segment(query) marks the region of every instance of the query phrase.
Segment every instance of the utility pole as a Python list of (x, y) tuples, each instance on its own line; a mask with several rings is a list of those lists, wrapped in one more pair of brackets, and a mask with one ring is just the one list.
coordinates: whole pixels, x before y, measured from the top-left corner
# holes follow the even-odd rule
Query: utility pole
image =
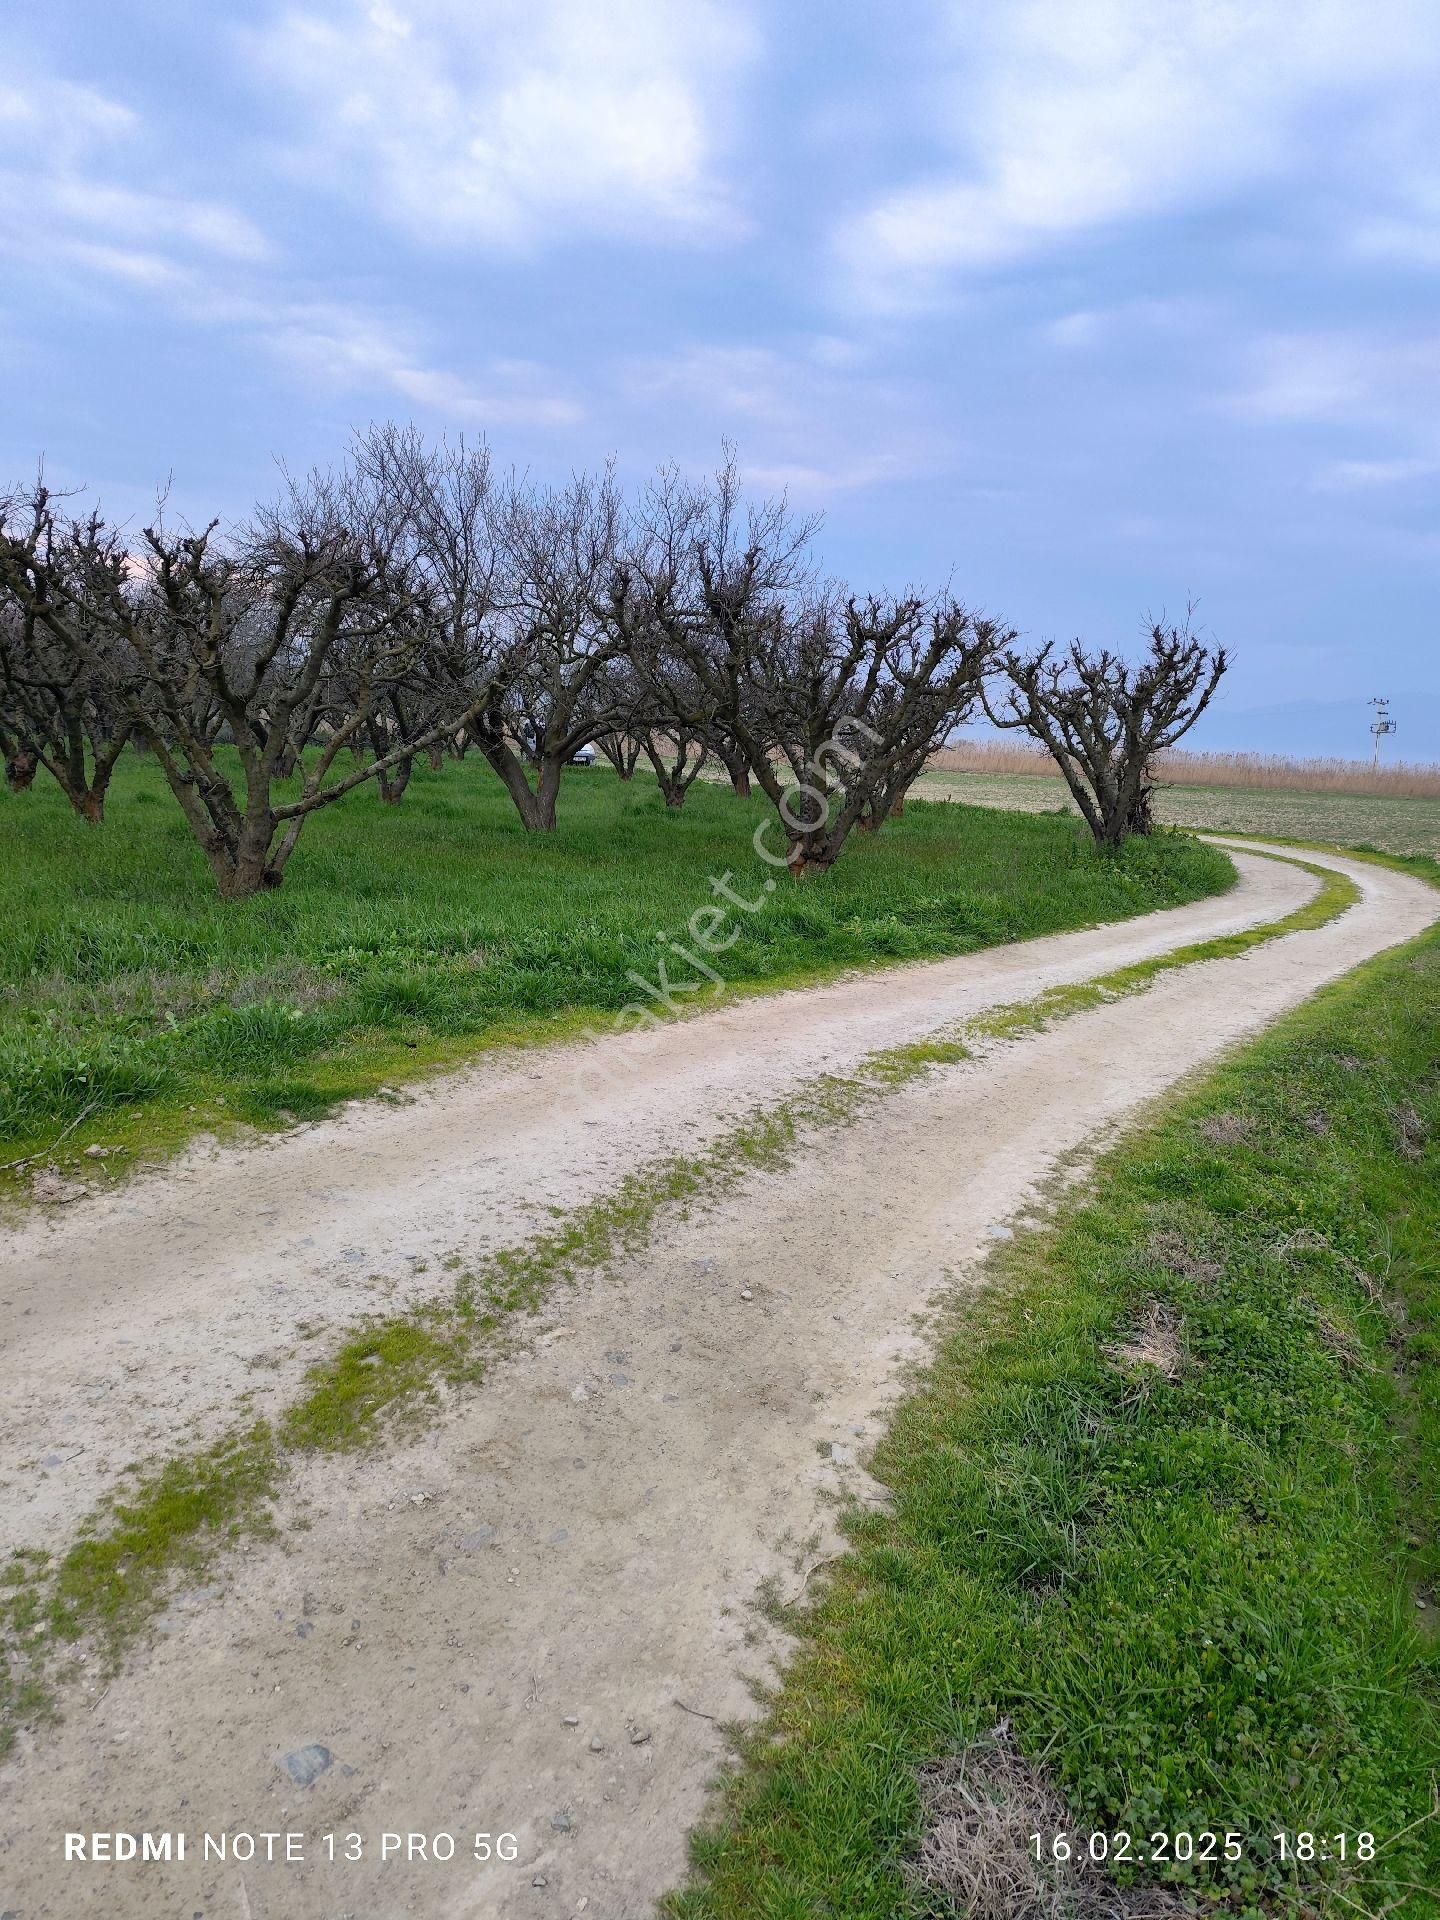
[(1389, 700), (1385, 697), (1376, 697), (1367, 702), (1375, 711), (1375, 717), (1368, 728), (1373, 738), (1372, 767), (1379, 769), (1380, 745), (1382, 737), (1397, 732), (1396, 722), (1389, 715)]

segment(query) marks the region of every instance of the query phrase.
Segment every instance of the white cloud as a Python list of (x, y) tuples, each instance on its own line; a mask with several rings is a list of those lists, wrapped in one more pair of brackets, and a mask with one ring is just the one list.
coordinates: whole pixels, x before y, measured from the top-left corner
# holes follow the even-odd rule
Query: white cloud
[(1375, 335), (1353, 332), (1281, 333), (1257, 341), (1248, 352), (1247, 376), (1224, 402), (1225, 410), (1248, 419), (1285, 424), (1393, 425), (1416, 429), (1436, 420), (1440, 395), (1440, 335)]
[(1440, 461), (1410, 457), (1363, 460), (1340, 460), (1329, 463), (1317, 472), (1312, 483), (1316, 491), (1334, 493), (1368, 492), (1404, 484), (1440, 473)]
[(0, 85), (0, 144), (23, 143), (33, 148), (39, 143), (50, 165), (59, 168), (72, 163), (99, 143), (131, 134), (140, 124), (133, 110), (92, 88), (27, 72), (19, 84)]
[(51, 215), (68, 227), (100, 232), (110, 239), (175, 242), (204, 253), (251, 260), (264, 259), (271, 251), (261, 230), (245, 216), (228, 207), (207, 200), (138, 190), (101, 179), (76, 175), (49, 179), (40, 190)]
[[(1426, 0), (1312, 0), (1300, 11), (1287, 0), (1026, 0), (990, 9), (952, 0), (954, 58), (947, 79), (932, 91), (932, 132), (953, 148), (953, 162), (884, 194), (843, 225), (836, 242), (852, 296), (879, 307), (921, 304), (941, 292), (956, 273), (985, 274), (1107, 227), (1219, 202), (1265, 181), (1367, 162), (1363, 137), (1348, 161), (1341, 152), (1350, 113), (1379, 129), (1399, 92), (1423, 103), (1440, 73), (1440, 29)], [(1428, 158), (1424, 118), (1402, 156), (1389, 128), (1387, 163), (1418, 166)]]
[(31, 70), (18, 85), (0, 86), (0, 245), (34, 256), (47, 249), (59, 258), (75, 258), (88, 247), (100, 263), (109, 257), (120, 274), (159, 273), (156, 250), (256, 261), (270, 252), (263, 232), (240, 211), (208, 199), (127, 182), (125, 176), (145, 173), (141, 118), (128, 106), (93, 89)]
[(1043, 330), (1045, 338), (1053, 345), (1067, 350), (1076, 349), (1083, 350), (1098, 344), (1107, 332), (1105, 317), (1099, 313), (1081, 310), (1060, 317), (1047, 324)]
[(1331, 455), (1311, 475), (1310, 488), (1320, 494), (1353, 495), (1387, 490), (1440, 475), (1440, 334), (1319, 332), (1273, 335), (1252, 345), (1244, 379), (1221, 403), (1222, 410), (1245, 421), (1267, 426), (1326, 430), (1331, 444), (1379, 443), (1376, 450)]
[(1402, 182), (1388, 206), (1371, 211), (1358, 221), (1351, 236), (1352, 247), (1361, 257), (1430, 270), (1440, 266), (1440, 174), (1432, 174)]
[[(618, 368), (618, 386), (627, 410), (655, 440), (660, 457), (687, 456), (701, 464), (712, 460), (723, 438), (736, 441), (747, 479), (766, 490), (790, 489), (805, 504), (906, 479), (937, 469), (954, 452), (925, 410), (922, 397), (903, 383), (865, 373), (859, 351), (832, 336), (816, 336), (787, 350), (762, 346), (696, 345), (669, 354), (631, 358)], [(676, 423), (683, 423), (691, 445), (676, 450)]]
[(406, 232), (427, 240), (531, 247), (557, 234), (682, 233), (704, 237), (735, 231), (737, 217), (721, 178), (733, 81), (753, 53), (753, 35), (741, 12), (716, 0), (606, 0), (394, 0), (394, 5), (332, 0), (283, 13), (249, 40), (250, 53), (268, 79), (295, 98), (300, 129), (289, 157), (293, 166), (330, 187), (359, 195)]
[(344, 306), (290, 304), (273, 313), (258, 307), (252, 313), (255, 338), (308, 381), (318, 380), (339, 390), (355, 389), (388, 392), (450, 423), (484, 428), (501, 424), (568, 425), (582, 417), (579, 402), (535, 362), (493, 359), (475, 377), (432, 365), (414, 330)]
[(293, 285), (258, 227), (235, 208), (151, 186), (144, 175), (149, 155), (142, 122), (130, 108), (93, 90), (35, 71), (18, 87), (0, 87), (0, 258), (9, 253), (30, 272), (57, 278), (73, 299), (104, 297), (107, 290), (150, 301), (186, 322), (221, 333), (271, 355), (306, 385), (371, 394), (381, 407), (397, 403), (460, 425), (565, 425), (579, 418), (580, 406), (546, 369), (526, 360), (493, 359), (468, 374), (437, 364), (420, 326), (403, 316), (379, 315), (341, 301), (318, 302)]

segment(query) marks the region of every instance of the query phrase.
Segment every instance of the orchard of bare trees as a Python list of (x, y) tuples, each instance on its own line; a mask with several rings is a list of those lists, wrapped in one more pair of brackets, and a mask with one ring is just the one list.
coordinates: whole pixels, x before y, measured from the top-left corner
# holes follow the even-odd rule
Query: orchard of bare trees
[(555, 828), (563, 768), (592, 745), (625, 780), (645, 761), (675, 808), (711, 762), (741, 795), (757, 790), (771, 803), (785, 864), (797, 878), (829, 869), (854, 829), (878, 830), (946, 738), (975, 715), (1030, 733), (1055, 755), (1098, 844), (1149, 830), (1150, 761), (1184, 734), (1211, 700), (1227, 662), (1184, 625), (1154, 624), (1140, 664), (1081, 646), (1024, 652), (1015, 630), (945, 594), (857, 592), (818, 571), (815, 526), (780, 499), (747, 500), (732, 461), (699, 482), (669, 469), (628, 500), (610, 469), (551, 488), (496, 470), (485, 444), (427, 441), (414, 429), (385, 425), (360, 434), (337, 470), (286, 482), (279, 499), (237, 527), (171, 525), (163, 512), (138, 535), (41, 483), (0, 494), (0, 744), (8, 787), (23, 792), (44, 772), (87, 822), (101, 823), (112, 773), (124, 751), (151, 753), (227, 900), (278, 886), (310, 816), (366, 783), (399, 804), (416, 760), (477, 753), (494, 770), (528, 832)]

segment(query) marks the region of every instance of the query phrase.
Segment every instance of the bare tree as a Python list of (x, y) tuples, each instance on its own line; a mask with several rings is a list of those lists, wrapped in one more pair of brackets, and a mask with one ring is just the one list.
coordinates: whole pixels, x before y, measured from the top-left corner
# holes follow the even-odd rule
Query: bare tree
[(678, 728), (674, 732), (647, 731), (643, 737), (643, 750), (654, 771), (667, 808), (674, 809), (681, 806), (708, 758), (708, 750), (703, 741)]
[(32, 747), (7, 725), (4, 711), (0, 709), (0, 756), (3, 760), (6, 784), (10, 791), (17, 793), (26, 791), (32, 786), (39, 764), (39, 757)]
[(7, 783), (15, 792), (28, 788), (40, 766), (51, 774), (76, 812), (88, 822), (99, 823), (113, 772), (131, 732), (117, 704), (76, 653), (58, 646), (37, 616), (6, 596), (0, 586), (0, 749), (3, 753)]
[(617, 728), (596, 735), (594, 744), (614, 769), (619, 779), (623, 782), (632, 781), (644, 748), (644, 736), (635, 734), (623, 728)]
[[(469, 707), (342, 776), (335, 763), (391, 692), (410, 677), (430, 627), (430, 608), (379, 528), (348, 526), (338, 512), (341, 491), (318, 479), (290, 487), (281, 503), (229, 541), (219, 537), (215, 523), (199, 531), (146, 528), (139, 556), (96, 512), (82, 518), (59, 514), (43, 485), (0, 517), (0, 582), (58, 649), (76, 658), (114, 702), (124, 722), (148, 741), (225, 898), (236, 899), (279, 884), (307, 817), (469, 717)], [(288, 767), (301, 772), (300, 793), (281, 802), (273, 789)], [(217, 749), (220, 738), (239, 764), (235, 779)], [(315, 746), (297, 769), (297, 755), (313, 737)]]
[(755, 669), (786, 622), (788, 605), (812, 580), (809, 546), (818, 522), (793, 516), (784, 500), (745, 503), (733, 455), (727, 458), (711, 484), (691, 482), (673, 469), (663, 470), (639, 502), (610, 585), (607, 615), (621, 647), (648, 689), (655, 724), (669, 734), (702, 744), (721, 759), (737, 792), (747, 792), (758, 759), (768, 764), (774, 741), (767, 713), (755, 696)]
[(563, 490), (534, 489), (512, 482), (496, 516), (508, 637), (489, 697), (469, 725), (469, 736), (503, 781), (527, 831), (553, 831), (562, 772), (577, 750), (623, 725), (626, 703), (610, 671), (623, 652), (618, 633), (599, 616), (605, 587), (615, 565), (622, 505), (612, 470), (597, 477), (578, 475)]
[(1224, 648), (1210, 649), (1191, 630), (1192, 607), (1182, 623), (1151, 622), (1144, 657), (1134, 665), (1107, 650), (1088, 654), (1077, 639), (1059, 656), (1051, 642), (1029, 657), (1007, 650), (1003, 663), (1007, 682), (999, 698), (985, 694), (985, 712), (996, 727), (1025, 730), (1051, 751), (1098, 845), (1117, 846), (1129, 835), (1151, 831), (1152, 762), (1191, 728), (1209, 704), (1229, 663)]
[[(357, 763), (363, 765), (373, 762), (376, 767), (376, 785), (382, 802), (397, 806), (405, 795), (414, 767), (415, 752), (404, 750), (404, 743), (415, 737), (419, 729), (404, 692), (395, 687), (388, 692), (369, 715), (357, 740), (365, 743), (356, 747)], [(391, 756), (398, 744), (402, 749), (398, 759)], [(443, 752), (438, 742), (433, 742), (434, 749)]]
[[(594, 745), (611, 765), (622, 782), (630, 782), (644, 753), (645, 735), (656, 719), (652, 693), (632, 661), (622, 653), (611, 660), (599, 677), (592, 697), (605, 719), (605, 728), (594, 735)], [(602, 595), (601, 618), (604, 612)]]
[(749, 762), (744, 750), (724, 729), (717, 726), (711, 729), (709, 742), (710, 750), (724, 767), (734, 793), (740, 797), (748, 797), (751, 792)]
[[(427, 735), (424, 751), (433, 770), (438, 770), (447, 751), (462, 757), (469, 742), (466, 728), (452, 725), (454, 714), (478, 694), (487, 702), (498, 700), (515, 661), (500, 607), (502, 561), (497, 535), (498, 497), (488, 445), (463, 437), (430, 445), (414, 426), (374, 425), (354, 437), (347, 477), (350, 517), (384, 527), (387, 546), (422, 593), (430, 616), (406, 684), (392, 688), (355, 745), (362, 758), (385, 762), (397, 741)], [(397, 804), (409, 784), (413, 753), (376, 773), (381, 798)]]
[(809, 553), (817, 522), (793, 517), (784, 498), (747, 505), (732, 458), (703, 488), (664, 472), (641, 503), (635, 536), (612, 585), (611, 613), (670, 723), (700, 741), (725, 743), (727, 764), (742, 754), (747, 774), (776, 807), (784, 833), (784, 862), (795, 876), (828, 870), (861, 817), (877, 826), (915, 777), (927, 754), (975, 703), (984, 671), (1014, 633), (948, 599), (932, 603), (917, 595), (858, 600), (817, 582)]
[(754, 769), (757, 782), (776, 805), (786, 832), (786, 863), (797, 876), (829, 869), (857, 824), (878, 827), (917, 776), (929, 755), (977, 704), (984, 674), (1014, 632), (946, 597), (932, 603), (917, 595), (843, 600), (832, 591), (801, 609), (772, 656), (758, 691), (781, 745), (779, 755)]

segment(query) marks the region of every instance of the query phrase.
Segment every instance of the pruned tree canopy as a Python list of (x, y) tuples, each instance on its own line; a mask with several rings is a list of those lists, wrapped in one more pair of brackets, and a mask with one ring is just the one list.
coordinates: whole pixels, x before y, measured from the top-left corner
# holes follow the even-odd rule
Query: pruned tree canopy
[(1049, 644), (1027, 657), (1010, 648), (1003, 659), (1005, 679), (998, 691), (985, 693), (986, 714), (996, 727), (1026, 730), (1052, 752), (1097, 843), (1114, 847), (1130, 834), (1151, 831), (1152, 761), (1181, 738), (1207, 708), (1229, 663), (1224, 648), (1211, 649), (1191, 630), (1191, 608), (1182, 623), (1151, 622), (1144, 655), (1133, 663), (1108, 650), (1089, 654), (1077, 639), (1060, 654)]
[(809, 552), (816, 523), (793, 516), (782, 499), (746, 505), (733, 461), (727, 461), (708, 487), (663, 474), (641, 505), (638, 531), (612, 584), (612, 615), (673, 733), (714, 746), (734, 775), (736, 760), (776, 807), (783, 834), (784, 864), (797, 876), (829, 868), (858, 821), (878, 826), (917, 775), (930, 751), (971, 711), (996, 652), (1014, 639), (1013, 630), (970, 612), (952, 598), (853, 596), (817, 577)]
[(495, 469), (484, 441), (429, 439), (392, 423), (358, 433), (338, 469), (285, 482), (278, 500), (237, 527), (175, 525), (163, 511), (137, 536), (37, 485), (0, 497), (0, 744), (8, 786), (22, 792), (43, 769), (87, 820), (99, 821), (112, 773), (128, 742), (153, 752), (223, 895), (238, 899), (279, 884), (309, 815), (367, 783), (398, 804), (418, 760), (476, 749), (501, 780), (526, 831), (553, 831), (564, 767), (593, 742), (626, 780), (648, 759), (667, 807), (678, 807), (713, 759), (739, 794), (758, 788), (777, 815), (754, 839), (762, 857), (798, 876), (827, 871), (856, 827), (875, 831), (897, 810), (931, 754), (982, 700), (996, 726), (1025, 728), (1054, 753), (1098, 842), (1148, 828), (1151, 762), (1203, 713), (1227, 664), (1184, 624), (1153, 623), (1141, 662), (1081, 647), (1021, 652), (1013, 629), (946, 594), (857, 592), (823, 576), (814, 555), (818, 520), (793, 512), (785, 497), (748, 498), (731, 453), (708, 479), (666, 468), (632, 500), (622, 494), (613, 465), (551, 488)]
[[(171, 529), (157, 518), (137, 552), (98, 515), (68, 516), (41, 485), (0, 519), (0, 579), (24, 620), (30, 618), (57, 650), (77, 662), (126, 725), (149, 743), (225, 897), (238, 898), (278, 884), (308, 816), (469, 716), (468, 710), (438, 723), (427, 717), (409, 738), (342, 774), (335, 763), (395, 692), (413, 682), (431, 627), (425, 592), (377, 525), (347, 525), (336, 488), (319, 478), (289, 486), (281, 502), (227, 540), (209, 527)], [(298, 767), (301, 791), (282, 800), (274, 786)], [(239, 763), (235, 777), (216, 752), (222, 741)]]
[(76, 649), (58, 642), (46, 621), (33, 609), (12, 600), (0, 603), (0, 745), (7, 783), (14, 792), (28, 788), (41, 766), (53, 777), (76, 812), (89, 822), (99, 823), (113, 771), (131, 735), (131, 724), (117, 698)]

